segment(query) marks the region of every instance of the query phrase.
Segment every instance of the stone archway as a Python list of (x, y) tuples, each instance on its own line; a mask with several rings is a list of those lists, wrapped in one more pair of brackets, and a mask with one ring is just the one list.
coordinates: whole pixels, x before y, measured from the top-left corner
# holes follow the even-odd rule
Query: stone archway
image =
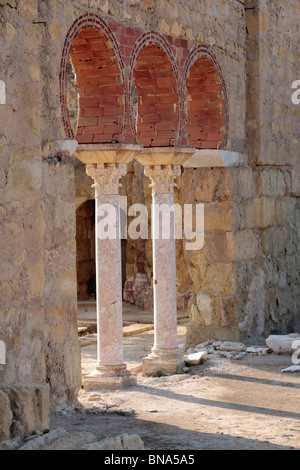
[(229, 124), (228, 103), (226, 89), (221, 70), (216, 59), (210, 51), (204, 46), (199, 46), (192, 51), (186, 61), (183, 80), (183, 88), (185, 105), (186, 125), (186, 129), (190, 145), (197, 149), (225, 149), (228, 136)]
[[(129, 95), (130, 111), (130, 120), (132, 132), (138, 142), (145, 147), (173, 147), (178, 145), (180, 124), (180, 112), (181, 106), (179, 88), (179, 72), (172, 53), (165, 39), (160, 35), (153, 33), (148, 33), (140, 37), (136, 42), (131, 55), (131, 65), (129, 81), (130, 85)], [(136, 109), (133, 109), (134, 103), (133, 94), (136, 93)]]
[[(114, 36), (106, 22), (94, 15), (87, 14), (77, 19), (71, 27), (66, 38), (62, 56), (60, 76), (60, 91), (62, 116), (67, 138), (74, 138), (81, 144), (123, 142), (125, 130), (125, 88), (124, 65), (119, 52), (119, 48)], [(71, 60), (73, 66), (79, 95), (79, 112), (78, 125), (75, 133), (71, 125), (66, 92), (67, 88), (67, 71)]]

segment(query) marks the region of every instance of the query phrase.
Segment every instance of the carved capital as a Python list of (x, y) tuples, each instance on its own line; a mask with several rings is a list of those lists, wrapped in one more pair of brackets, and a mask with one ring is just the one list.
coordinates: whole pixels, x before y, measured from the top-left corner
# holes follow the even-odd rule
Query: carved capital
[(112, 195), (113, 194), (119, 194), (119, 187), (121, 186), (119, 183), (120, 178), (127, 174), (127, 169), (126, 164), (86, 164), (86, 171), (87, 175), (93, 178), (95, 183), (92, 187), (95, 188), (95, 196), (106, 194)]
[(152, 167), (148, 166), (145, 166), (145, 175), (151, 179), (151, 183), (150, 187), (152, 187), (152, 192), (155, 194), (164, 194), (173, 193), (174, 189), (174, 181), (176, 177), (180, 176), (181, 172), (181, 167), (176, 165), (172, 166), (171, 164), (167, 166), (156, 166)]

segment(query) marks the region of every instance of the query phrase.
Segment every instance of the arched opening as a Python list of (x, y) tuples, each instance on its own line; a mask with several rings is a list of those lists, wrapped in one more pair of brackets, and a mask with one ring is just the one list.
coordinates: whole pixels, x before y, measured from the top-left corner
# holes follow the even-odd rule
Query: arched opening
[(97, 28), (88, 27), (81, 30), (73, 40), (69, 55), (74, 71), (76, 87), (78, 91), (78, 101), (79, 113), (77, 127), (74, 133), (75, 139), (80, 143), (116, 143), (122, 141), (124, 98), (123, 80), (111, 41), (107, 39), (103, 33)]
[(172, 67), (168, 57), (160, 45), (153, 44), (149, 44), (140, 51), (137, 57), (133, 73), (133, 82), (132, 105), (135, 130), (138, 142), (145, 147), (166, 147), (175, 146), (178, 137), (179, 123), (179, 104), (177, 86)]
[(186, 102), (187, 124), (187, 130), (190, 146), (199, 149), (216, 149), (223, 148), (225, 138), (226, 130), (225, 102), (222, 85), (219, 73), (213, 62), (205, 56), (200, 56), (191, 66), (186, 84)]

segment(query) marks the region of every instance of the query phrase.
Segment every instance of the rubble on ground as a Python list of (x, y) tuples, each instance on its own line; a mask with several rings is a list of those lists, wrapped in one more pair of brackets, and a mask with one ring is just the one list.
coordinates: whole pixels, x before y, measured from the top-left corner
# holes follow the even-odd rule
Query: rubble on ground
[[(267, 347), (254, 346), (248, 347), (244, 344), (240, 342), (220, 341), (216, 341), (211, 339), (197, 345), (193, 348), (187, 349), (185, 359), (186, 365), (197, 365), (195, 360), (195, 364), (193, 364), (188, 360), (191, 358), (197, 358), (197, 354), (202, 361), (215, 357), (231, 359), (240, 359), (248, 354), (260, 356), (262, 355), (266, 355), (271, 352), (271, 348)], [(198, 362), (199, 365), (202, 362)]]
[(131, 435), (126, 434), (122, 434), (114, 437), (110, 437), (99, 441), (96, 435), (90, 432), (79, 432), (69, 433), (63, 428), (58, 428), (54, 430), (35, 431), (22, 438), (9, 439), (0, 443), (0, 450), (87, 450), (144, 450), (144, 444), (139, 435), (135, 434)]
[[(291, 354), (300, 347), (300, 335), (297, 333), (292, 333), (288, 335), (270, 335), (266, 340), (267, 345), (271, 348), (274, 353), (281, 354)], [(297, 341), (299, 343), (297, 346)]]
[[(189, 373), (190, 371), (189, 367), (201, 364), (208, 359), (221, 358), (238, 360), (248, 355), (257, 356), (265, 356), (272, 353), (280, 355), (283, 354), (291, 355), (298, 351), (300, 355), (300, 334), (296, 333), (292, 333), (288, 335), (270, 335), (266, 340), (266, 346), (247, 346), (241, 342), (219, 341), (211, 339), (197, 345), (193, 348), (188, 348), (185, 352), (185, 363), (187, 367), (182, 368), (182, 372)], [(300, 365), (295, 365), (281, 371), (283, 372), (296, 372), (300, 371)]]

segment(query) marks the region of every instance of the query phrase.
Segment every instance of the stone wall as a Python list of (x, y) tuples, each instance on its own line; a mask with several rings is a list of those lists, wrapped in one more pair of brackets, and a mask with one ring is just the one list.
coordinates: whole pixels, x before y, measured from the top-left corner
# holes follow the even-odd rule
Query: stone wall
[(76, 319), (76, 269), (74, 169), (67, 156), (62, 153), (56, 141), (64, 136), (60, 124), (60, 110), (57, 100), (56, 69), (51, 60), (53, 30), (40, 20), (38, 2), (34, 1), (1, 2), (0, 8), (1, 20), (0, 35), (1, 39), (0, 79), (4, 81), (6, 90), (5, 103), (0, 105), (1, 201), (0, 209), (1, 225), (1, 280), (0, 335), (6, 346), (6, 363), (0, 372), (0, 383), (46, 383), (50, 385), (52, 407), (73, 402), (81, 383), (80, 360)]
[(190, 324), (187, 341), (192, 344), (208, 336), (233, 339), (248, 338), (258, 339), (272, 332), (290, 333), (299, 321), (299, 241), (299, 107), (291, 102), (291, 84), (299, 77), (298, 50), (299, 27), (295, 19), (299, 11), (298, 2), (288, 2), (248, 1), (246, 5), (246, 111), (247, 155), (245, 168), (221, 169), (214, 168), (208, 169), (186, 170), (183, 179), (185, 188), (190, 188), (186, 196), (189, 201), (200, 201), (205, 203), (206, 243), (201, 253), (190, 255), (189, 271), (193, 282), (194, 300), (190, 310)]

